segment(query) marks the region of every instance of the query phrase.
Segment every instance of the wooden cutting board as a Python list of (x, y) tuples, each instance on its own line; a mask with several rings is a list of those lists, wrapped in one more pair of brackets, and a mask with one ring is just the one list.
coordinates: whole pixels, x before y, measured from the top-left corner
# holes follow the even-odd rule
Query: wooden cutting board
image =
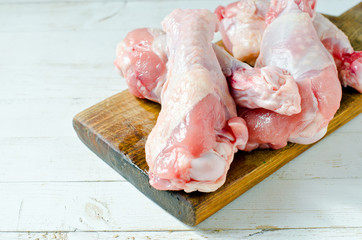
[[(158, 104), (145, 100), (137, 99), (126, 90), (107, 99), (85, 110), (74, 117), (73, 125), (80, 139), (96, 154), (144, 194), (180, 220), (189, 225), (194, 225), (198, 224), (268, 176), (311, 146), (307, 145), (289, 144), (280, 150), (256, 150), (250, 153), (242, 152), (237, 153), (228, 173), (225, 184), (215, 192), (209, 193), (196, 192), (188, 194), (182, 191), (159, 191), (149, 186), (147, 173), (148, 167), (146, 163), (144, 146), (148, 135), (155, 124), (160, 108)], [(343, 97), (340, 108), (331, 122), (328, 129), (329, 134), (362, 112), (362, 95), (350, 88), (343, 89)], [(328, 17), (347, 34), (356, 50), (362, 50), (362, 3), (338, 17)]]

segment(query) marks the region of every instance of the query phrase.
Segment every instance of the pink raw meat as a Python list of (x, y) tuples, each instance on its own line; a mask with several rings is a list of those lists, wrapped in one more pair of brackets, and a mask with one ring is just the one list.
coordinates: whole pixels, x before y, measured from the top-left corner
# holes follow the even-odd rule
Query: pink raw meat
[[(256, 67), (271, 66), (276, 66), (289, 72), (297, 82), (301, 99), (301, 113), (291, 116), (286, 116), (262, 109), (251, 110), (247, 109), (240, 109), (239, 114), (247, 121), (249, 132), (249, 141), (246, 149), (250, 150), (260, 147), (280, 148), (286, 145), (288, 141), (303, 144), (310, 144), (320, 139), (326, 132), (329, 121), (332, 119), (339, 106), (341, 98), (341, 90), (335, 65), (332, 57), (321, 43), (314, 29), (310, 15), (311, 9), (307, 9), (314, 5), (307, 1), (302, 1), (272, 0), (269, 13), (268, 14), (270, 23), (267, 27), (264, 34), (260, 55), (256, 63)], [(285, 6), (282, 10), (280, 6)], [(302, 8), (305, 12), (301, 11)]]
[(243, 0), (230, 4), (225, 7), (220, 6), (215, 10), (215, 14), (218, 16), (220, 23), (220, 31), (222, 35), (223, 42), (227, 50), (232, 53), (234, 57), (242, 61), (246, 61), (250, 64), (254, 64), (255, 60), (259, 54), (260, 44), (265, 27), (264, 19), (268, 9), (269, 4), (269, 0)]
[[(234, 58), (219, 46), (214, 44), (212, 45), (224, 74), (228, 79), (233, 97), (238, 106), (250, 108), (263, 108), (271, 110), (281, 114), (290, 115), (295, 114), (300, 112), (300, 96), (298, 92), (298, 88), (293, 78), (282, 70), (275, 67), (268, 66), (255, 70), (248, 65)], [(160, 98), (161, 90), (166, 80), (166, 72), (158, 73), (153, 75), (148, 74), (149, 78), (141, 83), (143, 91), (141, 97), (146, 98), (153, 101), (160, 102)], [(118, 49), (121, 54), (117, 58), (116, 62), (119, 69), (131, 69), (131, 73), (135, 73), (136, 66), (132, 65), (128, 59), (132, 57), (133, 63), (139, 63), (142, 59), (140, 54), (135, 54), (131, 51), (124, 51), (124, 43), (120, 43)], [(142, 36), (148, 37), (151, 30), (143, 29), (132, 31), (128, 36), (133, 36), (135, 31), (142, 31), (143, 35), (137, 34), (137, 41), (133, 41), (135, 46), (133, 48), (137, 48), (137, 44), (151, 42), (147, 38), (143, 39)], [(139, 92), (136, 87), (139, 81), (139, 77), (129, 77), (127, 81), (130, 88), (132, 93), (135, 92), (135, 96), (139, 97)], [(158, 45), (166, 46), (166, 40), (165, 36), (161, 37), (161, 34), (166, 34), (161, 30), (152, 29), (159, 34), (157, 39)], [(144, 66), (150, 67), (139, 69), (137, 73), (139, 76), (147, 75), (144, 71), (151, 71), (152, 64), (145, 63)], [(158, 48), (158, 54), (165, 57), (161, 64), (166, 64), (167, 59), (166, 48)], [(135, 74), (130, 74), (127, 76), (135, 76)], [(124, 42), (130, 37), (126, 37)], [(149, 58), (145, 60), (153, 60)], [(132, 47), (127, 48), (132, 49)], [(126, 59), (122, 61), (119, 60)]]
[(149, 166), (150, 184), (157, 189), (164, 190), (183, 190), (187, 192), (198, 191), (207, 192), (214, 191), (224, 183), (228, 169), (238, 148), (243, 148), (247, 140), (247, 131), (244, 119), (237, 117), (235, 104), (228, 91), (227, 83), (213, 50), (211, 41), (217, 26), (217, 20), (213, 13), (207, 10), (184, 10), (176, 9), (162, 21), (162, 25), (166, 34), (169, 57), (167, 79), (161, 94), (162, 107), (155, 126), (152, 130), (146, 143), (146, 159)]
[(127, 34), (126, 38), (117, 46), (116, 60), (114, 62), (115, 65), (120, 72), (125, 78), (129, 87), (129, 91), (134, 95), (140, 98), (145, 98), (156, 102), (160, 102), (159, 98), (166, 75), (166, 65), (167, 59), (165, 39), (165, 35), (163, 31), (159, 29), (142, 28), (140, 29), (136, 29)]
[(313, 23), (318, 35), (321, 40), (323, 44), (333, 57), (335, 61), (339, 74), (339, 76), (343, 86), (350, 86), (362, 93), (362, 51), (356, 52), (353, 49), (346, 35), (331, 22), (321, 14), (317, 13), (313, 21)]

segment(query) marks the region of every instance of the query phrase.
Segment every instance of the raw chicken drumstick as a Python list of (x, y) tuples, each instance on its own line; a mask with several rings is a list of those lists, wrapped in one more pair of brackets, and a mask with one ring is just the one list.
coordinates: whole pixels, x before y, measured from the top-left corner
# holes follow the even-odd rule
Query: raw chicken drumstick
[(211, 41), (217, 26), (217, 20), (214, 14), (207, 10), (184, 10), (176, 9), (163, 20), (162, 25), (166, 34), (169, 57), (167, 76), (167, 80), (162, 90), (161, 97), (162, 106), (155, 126), (152, 130), (146, 142), (146, 160), (149, 166), (150, 184), (157, 189), (164, 190), (183, 190), (187, 192), (198, 191), (207, 192), (214, 191), (224, 183), (228, 169), (238, 148), (243, 148), (247, 140), (247, 132), (245, 121), (237, 116), (235, 104), (229, 93), (227, 83), (213, 50)]
[[(251, 108), (263, 108), (274, 111), (280, 114), (288, 115), (292, 115), (300, 112), (300, 97), (297, 86), (293, 78), (283, 70), (276, 67), (268, 66), (258, 69), (254, 69), (247, 64), (235, 59), (219, 46), (213, 44), (213, 48), (223, 71), (229, 82), (231, 93), (237, 105), (242, 107)], [(166, 80), (166, 71), (159, 72), (156, 68), (156, 74), (148, 74), (153, 70), (152, 67), (159, 63), (163, 67), (167, 61), (166, 49), (157, 47), (157, 52), (152, 56), (166, 56), (161, 59), (157, 57), (153, 58), (142, 58), (143, 54), (139, 54), (140, 50), (134, 51), (138, 49), (144, 50), (138, 45), (141, 43), (153, 46), (152, 39), (148, 38), (150, 32), (155, 32), (158, 34), (156, 39), (157, 45), (166, 46), (166, 38), (159, 33), (165, 34), (163, 31), (155, 29), (136, 29), (127, 35), (126, 39), (118, 45), (117, 52), (117, 58), (115, 62), (116, 67), (121, 71), (127, 80), (131, 93), (138, 97), (149, 99), (160, 103), (160, 96), (162, 87)], [(154, 48), (147, 48), (149, 56)], [(147, 81), (141, 81), (146, 75), (149, 76)], [(137, 68), (134, 64), (137, 64), (143, 68)], [(138, 86), (143, 87), (139, 90)]]
[(302, 110), (299, 114), (288, 116), (281, 115), (264, 109), (240, 109), (239, 114), (246, 120), (249, 131), (249, 141), (247, 147), (247, 151), (260, 147), (280, 148), (286, 145), (288, 141), (303, 144), (310, 144), (320, 139), (325, 135), (329, 121), (332, 119), (339, 106), (341, 98), (341, 87), (335, 65), (332, 57), (321, 43), (312, 24), (312, 20), (309, 14), (302, 11), (310, 12), (307, 7), (312, 5), (305, 0), (305, 6), (295, 4), (301, 0), (290, 1), (284, 0), (272, 0), (269, 12), (270, 23), (267, 27), (264, 34), (259, 58), (256, 63), (256, 67), (271, 66), (276, 66), (289, 72), (297, 82), (301, 99), (301, 106)]

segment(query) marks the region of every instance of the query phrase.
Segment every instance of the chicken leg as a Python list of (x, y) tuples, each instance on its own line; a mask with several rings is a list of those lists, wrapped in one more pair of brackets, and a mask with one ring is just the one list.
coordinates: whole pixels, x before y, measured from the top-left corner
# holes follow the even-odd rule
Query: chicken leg
[(229, 93), (227, 83), (213, 50), (211, 41), (217, 26), (217, 20), (213, 13), (207, 10), (184, 10), (176, 9), (162, 21), (163, 29), (166, 33), (167, 45), (169, 54), (167, 78), (162, 90), (161, 97), (162, 107), (155, 126), (152, 130), (146, 142), (146, 160), (149, 166), (150, 184), (157, 189), (164, 190), (183, 190), (187, 192), (197, 191), (208, 192), (216, 190), (224, 183), (228, 169), (238, 148), (244, 148), (248, 136), (245, 121), (237, 116), (235, 103)]

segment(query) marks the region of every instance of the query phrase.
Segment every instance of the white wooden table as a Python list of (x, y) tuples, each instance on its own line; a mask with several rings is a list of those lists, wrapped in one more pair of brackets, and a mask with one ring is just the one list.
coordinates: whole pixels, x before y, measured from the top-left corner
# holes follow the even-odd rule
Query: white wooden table
[[(222, 0), (156, 1), (79, 1), (69, 2), (44, 0), (24, 1), (0, 0), (0, 215), (0, 239), (242, 239), (326, 239), (332, 237), (362, 240), (362, 114), (298, 157), (281, 169), (196, 227), (191, 227), (183, 224), (144, 196), (81, 143), (72, 128), (72, 117), (84, 109), (127, 88), (126, 84), (115, 71), (113, 65), (116, 44), (131, 30), (138, 27), (159, 27), (161, 19), (175, 8), (208, 8), (212, 10), (219, 4), (230, 3)], [(359, 2), (358, 0), (334, 1), (319, 0), (318, 10), (325, 13), (338, 15)]]

